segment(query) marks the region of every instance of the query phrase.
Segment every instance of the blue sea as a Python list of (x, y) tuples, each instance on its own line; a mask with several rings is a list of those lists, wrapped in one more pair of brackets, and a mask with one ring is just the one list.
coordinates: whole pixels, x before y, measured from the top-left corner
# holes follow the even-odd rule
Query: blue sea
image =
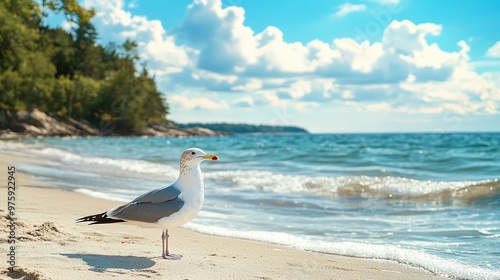
[(461, 133), (457, 134), (352, 134), (244, 135), (213, 137), (164, 138), (28, 138), (0, 142), (0, 151), (25, 157), (45, 159), (48, 163), (41, 165), (24, 163), (16, 168), (48, 183), (54, 188), (66, 189), (101, 198), (125, 202), (147, 191), (168, 185), (177, 178), (179, 157), (185, 148), (197, 147), (220, 156), (220, 162), (202, 162), (205, 181), (205, 204), (199, 216), (185, 227), (204, 233), (249, 239), (287, 245), (301, 249), (350, 256), (391, 260), (424, 268), (438, 274), (460, 279), (500, 279), (500, 133)]

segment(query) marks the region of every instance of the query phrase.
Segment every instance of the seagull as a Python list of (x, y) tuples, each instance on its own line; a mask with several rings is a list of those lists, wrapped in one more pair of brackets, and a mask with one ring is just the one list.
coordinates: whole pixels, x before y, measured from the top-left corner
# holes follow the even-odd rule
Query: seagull
[(145, 227), (157, 227), (162, 229), (162, 256), (164, 259), (175, 260), (181, 259), (182, 255), (174, 254), (170, 253), (168, 247), (169, 229), (180, 226), (193, 220), (199, 212), (204, 202), (204, 184), (200, 167), (200, 163), (205, 160), (219, 161), (219, 157), (214, 154), (207, 154), (203, 150), (196, 148), (189, 148), (183, 152), (180, 158), (180, 168), (179, 175), (176, 181), (167, 187), (150, 191), (136, 198), (128, 203), (111, 209), (105, 212), (80, 218), (76, 220), (77, 223), (84, 222), (90, 222), (89, 225), (100, 224), (120, 223), (124, 222)]

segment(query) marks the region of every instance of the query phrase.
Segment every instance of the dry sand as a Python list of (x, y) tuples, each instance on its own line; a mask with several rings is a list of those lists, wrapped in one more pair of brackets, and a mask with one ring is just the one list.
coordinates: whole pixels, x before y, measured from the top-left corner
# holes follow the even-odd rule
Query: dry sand
[[(422, 269), (390, 261), (348, 257), (299, 250), (289, 247), (252, 241), (206, 235), (180, 228), (170, 230), (170, 244), (172, 253), (180, 253), (185, 256), (177, 262), (161, 259), (161, 229), (145, 229), (122, 224), (89, 226), (75, 223), (76, 218), (106, 210), (119, 203), (94, 198), (74, 192), (52, 189), (50, 184), (36, 181), (25, 175), (18, 169), (16, 175), (17, 188), (16, 197), (16, 273), (8, 273), (7, 257), (3, 257), (1, 278), (30, 279), (447, 279)], [(6, 218), (7, 194), (7, 165), (17, 165), (28, 160), (14, 156), (0, 154), (0, 216), (0, 233), (1, 251), (4, 256), (11, 251), (8, 242), (9, 230)]]

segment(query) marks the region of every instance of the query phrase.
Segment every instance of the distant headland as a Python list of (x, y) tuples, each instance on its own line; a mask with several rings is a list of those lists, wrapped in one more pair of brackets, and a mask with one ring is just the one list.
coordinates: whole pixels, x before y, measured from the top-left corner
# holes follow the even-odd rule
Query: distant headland
[(178, 124), (178, 127), (186, 129), (197, 127), (201, 127), (216, 131), (239, 134), (244, 133), (269, 133), (273, 134), (280, 133), (303, 133), (308, 134), (309, 132), (305, 129), (300, 127), (294, 126), (265, 125), (257, 125), (241, 123), (188, 123), (186, 124)]

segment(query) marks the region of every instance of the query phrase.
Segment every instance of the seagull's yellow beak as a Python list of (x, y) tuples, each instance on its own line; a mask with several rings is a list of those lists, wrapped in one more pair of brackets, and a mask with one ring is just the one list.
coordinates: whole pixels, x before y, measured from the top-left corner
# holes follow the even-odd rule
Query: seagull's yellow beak
[(208, 160), (218, 161), (219, 159), (219, 157), (217, 155), (213, 154), (208, 154), (204, 156), (201, 158)]

